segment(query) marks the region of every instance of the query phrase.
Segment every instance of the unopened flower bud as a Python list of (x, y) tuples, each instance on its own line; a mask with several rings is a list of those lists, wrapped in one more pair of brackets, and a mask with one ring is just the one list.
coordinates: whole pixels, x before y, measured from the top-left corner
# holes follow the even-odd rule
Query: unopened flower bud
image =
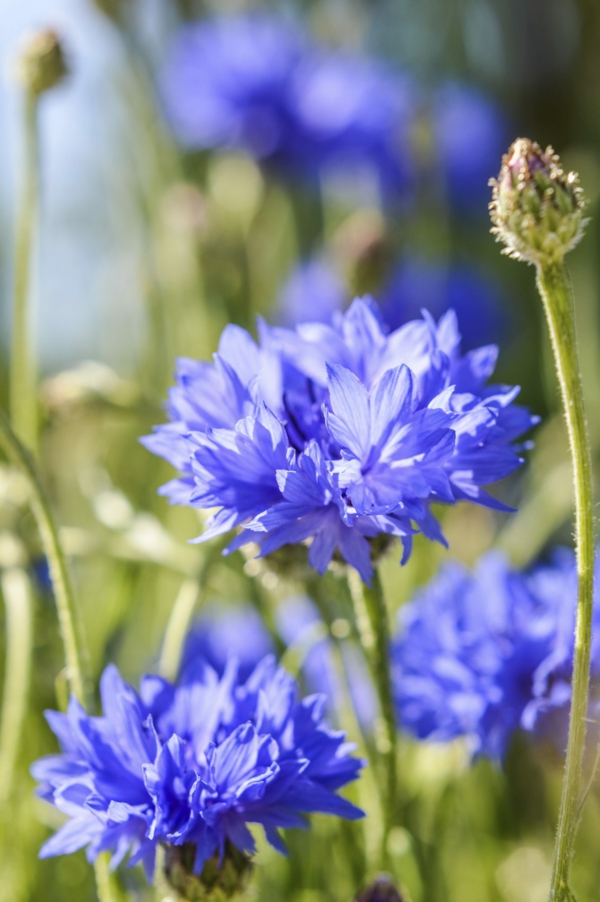
[(490, 213), (493, 224), (492, 233), (507, 246), (504, 252), (514, 258), (542, 266), (558, 262), (580, 241), (587, 220), (583, 218), (584, 200), (576, 172), (563, 172), (559, 158), (549, 145), (544, 152), (538, 144), (527, 139), (518, 138), (503, 157), (499, 177), (490, 181), (493, 191)]
[(386, 875), (382, 875), (375, 880), (370, 886), (357, 896), (355, 902), (404, 902), (403, 897), (390, 879)]
[(165, 876), (169, 885), (176, 891), (181, 899), (193, 902), (228, 902), (239, 898), (245, 890), (252, 871), (252, 864), (250, 858), (228, 843), (222, 861), (218, 853), (206, 862), (200, 874), (194, 874), (194, 862), (196, 855), (196, 846), (189, 843), (179, 846), (167, 845), (165, 849)]
[(68, 73), (61, 42), (56, 32), (50, 29), (34, 32), (26, 37), (21, 47), (16, 66), (16, 75), (18, 80), (29, 93), (38, 96), (58, 84)]

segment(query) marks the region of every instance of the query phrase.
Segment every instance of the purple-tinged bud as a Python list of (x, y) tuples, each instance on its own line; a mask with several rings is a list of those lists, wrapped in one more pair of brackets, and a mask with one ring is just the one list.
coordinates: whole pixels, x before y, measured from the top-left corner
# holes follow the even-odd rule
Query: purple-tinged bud
[(225, 853), (221, 861), (217, 853), (206, 862), (200, 875), (193, 872), (196, 849), (195, 844), (187, 843), (179, 846), (169, 845), (165, 846), (165, 877), (170, 887), (175, 890), (181, 899), (193, 902), (231, 902), (241, 897), (246, 887), (253, 868), (250, 858), (229, 843), (226, 844)]
[(385, 875), (381, 875), (368, 887), (356, 897), (355, 902), (404, 902), (403, 897), (390, 879)]
[(518, 138), (504, 156), (498, 178), (490, 181), (493, 191), (490, 213), (493, 225), (492, 232), (498, 240), (506, 245), (504, 252), (513, 258), (542, 266), (559, 262), (581, 239), (587, 220), (583, 219), (584, 200), (576, 172), (564, 173), (558, 157), (549, 145), (544, 152), (538, 144), (527, 139)]
[(28, 93), (36, 97), (57, 85), (68, 73), (61, 42), (57, 33), (52, 28), (34, 32), (26, 36), (22, 43), (16, 63), (16, 78), (21, 83)]

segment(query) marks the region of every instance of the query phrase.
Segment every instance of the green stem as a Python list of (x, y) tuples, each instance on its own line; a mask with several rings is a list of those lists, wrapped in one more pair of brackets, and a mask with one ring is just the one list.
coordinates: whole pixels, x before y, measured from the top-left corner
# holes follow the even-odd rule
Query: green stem
[(200, 592), (199, 580), (188, 578), (183, 581), (176, 598), (166, 628), (159, 664), (159, 672), (166, 680), (175, 681), (178, 674), (184, 642), (189, 628)]
[(378, 738), (377, 745), (385, 777), (381, 787), (383, 822), (381, 860), (384, 868), (389, 867), (388, 839), (396, 820), (398, 787), (397, 782), (397, 725), (391, 677), (390, 636), (387, 609), (378, 572), (375, 569), (371, 587), (363, 587), (353, 570), (350, 575), (350, 588), (355, 608), (357, 628), (368, 665), (372, 671), (382, 715), (383, 734)]
[(13, 568), (2, 573), (1, 582), (6, 615), (6, 649), (5, 674), (0, 732), (0, 810), (4, 810), (14, 787), (14, 774), (27, 707), (27, 698), (29, 689), (32, 645), (32, 607), (30, 582), (25, 572), (18, 568)]
[(591, 656), (594, 565), (594, 541), (591, 452), (585, 418), (582, 387), (578, 357), (573, 303), (567, 273), (563, 263), (538, 269), (537, 284), (544, 306), (550, 333), (567, 426), (573, 467), (575, 498), (575, 535), (578, 581), (578, 592), (572, 684), (572, 697), (563, 789), (559, 813), (550, 894), (550, 902), (563, 902), (570, 897), (569, 874), (579, 820), (579, 803), (585, 745)]
[(94, 863), (94, 870), (98, 902), (128, 902), (129, 896), (121, 884), (117, 872), (110, 867), (111, 852), (101, 852), (96, 859)]
[(37, 95), (29, 91), (25, 97), (24, 122), (24, 165), (23, 186), (17, 217), (14, 270), (13, 309), (10, 373), (10, 412), (15, 431), (24, 444), (35, 453), (37, 449), (37, 436), (36, 367), (32, 344), (31, 311), (31, 277), (38, 203), (39, 173), (37, 111)]
[(31, 505), (37, 523), (45, 553), (48, 562), (56, 600), (59, 624), (64, 646), (67, 676), (70, 690), (84, 704), (86, 700), (86, 683), (84, 675), (81, 627), (78, 622), (76, 605), (66, 560), (60, 542), (57, 527), (47, 497), (31, 455), (18, 438), (4, 412), (0, 408), (0, 443), (3, 447), (8, 458), (23, 471), (29, 481), (32, 494)]

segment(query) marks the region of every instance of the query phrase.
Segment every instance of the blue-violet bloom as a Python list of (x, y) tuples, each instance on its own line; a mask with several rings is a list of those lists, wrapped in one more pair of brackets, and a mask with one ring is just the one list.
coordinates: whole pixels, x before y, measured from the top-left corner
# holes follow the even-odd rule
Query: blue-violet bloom
[(322, 574), (336, 551), (369, 583), (372, 572), (370, 540), (377, 536), (400, 537), (407, 561), (415, 532), (444, 543), (441, 529), (431, 510), (432, 503), (452, 504), (464, 500), (507, 511), (484, 487), (512, 473), (522, 461), (516, 440), (537, 421), (525, 408), (513, 404), (519, 388), (487, 384), (497, 359), (497, 347), (486, 346), (462, 355), (456, 317), (451, 310), (436, 323), (428, 313), (388, 334), (371, 299), (357, 299), (344, 314), (335, 315), (330, 324), (303, 323), (294, 330), (259, 324), (259, 345), (241, 327), (226, 327), (213, 363), (178, 360), (176, 387), (171, 389), (167, 408), (171, 421), (141, 441), (152, 451), (168, 459), (181, 474), (160, 490), (173, 502), (214, 510), (200, 542), (242, 527), (230, 550), (254, 540), (264, 556), (288, 544), (310, 541), (309, 563)]
[(177, 686), (153, 675), (142, 680), (139, 694), (123, 681), (115, 666), (107, 667), (101, 681), (102, 716), (89, 716), (73, 697), (66, 713), (47, 712), (48, 722), (62, 745), (60, 754), (48, 756), (33, 764), (32, 773), (40, 783), (40, 795), (69, 817), (68, 822), (41, 848), (41, 857), (68, 854), (86, 846), (90, 861), (103, 851), (111, 851), (113, 868), (129, 853), (131, 865), (141, 860), (151, 876), (157, 844), (195, 846), (194, 873), (200, 874), (206, 861), (216, 855), (222, 859), (227, 842), (250, 856), (256, 849), (248, 824), (261, 824), (268, 840), (278, 851), (285, 851), (279, 828), (306, 827), (306, 813), (319, 812), (354, 819), (364, 814), (336, 792), (358, 776), (362, 762), (351, 755), (343, 733), (330, 730), (323, 719), (325, 697), (317, 695), (298, 700), (296, 682), (267, 655), (244, 682), (239, 677), (236, 661), (231, 658), (221, 677), (200, 658), (186, 668)]
[[(444, 742), (465, 736), (473, 753), (502, 760), (517, 729), (529, 732), (537, 739), (550, 739), (562, 752), (566, 746), (577, 585), (574, 554), (562, 548), (554, 553), (550, 563), (525, 572), (513, 569), (503, 555), (493, 551), (482, 557), (472, 572), (457, 563), (448, 564), (410, 603), (399, 609), (400, 633), (393, 646), (393, 672), (399, 724), (418, 738)], [(594, 642), (592, 673), (600, 677), (600, 642)], [(598, 699), (592, 695), (591, 712), (598, 709)], [(600, 627), (599, 610), (596, 604), (595, 620)]]

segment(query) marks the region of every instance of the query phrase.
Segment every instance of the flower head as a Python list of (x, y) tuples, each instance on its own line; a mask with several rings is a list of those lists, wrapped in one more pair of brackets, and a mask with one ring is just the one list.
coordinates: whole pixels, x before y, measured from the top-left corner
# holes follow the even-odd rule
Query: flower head
[(519, 389), (486, 384), (496, 362), (497, 350), (491, 345), (462, 355), (456, 319), (451, 311), (436, 323), (428, 314), (388, 334), (371, 299), (357, 299), (345, 313), (335, 315), (331, 323), (303, 323), (293, 330), (260, 325), (260, 346), (241, 328), (227, 327), (212, 365), (181, 360), (168, 408), (173, 421), (142, 441), (177, 466), (182, 475), (161, 490), (174, 502), (215, 509), (202, 540), (242, 526), (243, 531), (230, 548), (255, 540), (265, 555), (289, 544), (310, 541), (309, 562), (322, 573), (336, 551), (369, 582), (371, 574), (370, 540), (379, 535), (401, 538), (407, 560), (415, 531), (444, 542), (430, 505), (466, 500), (505, 510), (483, 487), (510, 474), (522, 461), (515, 441), (536, 421), (526, 409), (512, 404)]
[(333, 314), (344, 309), (346, 298), (343, 282), (333, 266), (324, 260), (314, 258), (302, 262), (291, 271), (280, 292), (279, 301), (280, 318), (285, 325), (294, 325), (304, 322), (330, 322)]
[[(400, 614), (400, 634), (394, 645), (394, 677), (399, 720), (403, 727), (421, 739), (444, 741), (466, 736), (474, 753), (502, 759), (516, 730), (532, 731), (537, 738), (550, 737), (559, 748), (564, 748), (569, 704), (573, 649), (573, 631), (577, 580), (573, 553), (563, 550), (556, 552), (550, 564), (525, 573), (512, 569), (502, 554), (488, 553), (472, 572), (455, 563), (447, 566)], [(594, 651), (593, 671), (600, 674), (600, 645)]]
[(503, 158), (498, 180), (492, 180), (493, 194), (490, 210), (493, 226), (492, 232), (506, 245), (505, 252), (513, 258), (540, 265), (551, 264), (561, 260), (581, 239), (586, 222), (583, 217), (584, 201), (577, 174), (573, 172), (566, 174), (561, 166), (559, 158), (549, 146), (544, 152), (539, 145), (527, 139), (520, 138), (515, 141)]
[[(202, 604), (201, 613), (190, 629), (183, 650), (180, 671), (184, 675), (189, 668), (194, 668), (198, 658), (202, 658), (221, 677), (225, 671), (230, 657), (236, 657), (239, 679), (245, 681), (263, 658), (274, 651), (273, 641), (264, 623), (255, 608), (247, 604), (240, 603), (224, 605), (220, 603)], [(321, 686), (314, 691), (324, 691), (325, 686)]]
[(247, 824), (262, 824), (269, 842), (281, 852), (284, 848), (278, 829), (306, 826), (305, 814), (315, 811), (354, 819), (363, 813), (336, 792), (357, 777), (363, 762), (351, 756), (343, 734), (329, 729), (323, 721), (324, 696), (315, 695), (299, 700), (294, 680), (266, 656), (245, 681), (240, 680), (236, 661), (231, 658), (221, 677), (200, 658), (187, 668), (177, 686), (155, 676), (142, 679), (139, 695), (123, 681), (115, 667), (108, 667), (101, 680), (102, 717), (88, 716), (73, 698), (66, 714), (48, 712), (47, 718), (61, 745), (61, 753), (37, 761), (32, 772), (40, 782), (40, 795), (69, 816), (68, 822), (41, 848), (41, 857), (70, 853), (86, 846), (91, 861), (103, 850), (112, 851), (114, 866), (129, 853), (131, 864), (142, 860), (151, 874), (157, 843), (182, 850), (170, 854), (171, 865), (176, 857), (178, 878), (189, 848), (194, 847), (189, 871), (200, 876), (210, 860), (209, 875), (221, 866), (229, 845), (248, 857), (256, 848)]
[(498, 159), (506, 145), (510, 135), (508, 123), (502, 111), (489, 97), (472, 87), (448, 81), (435, 92), (432, 106), (433, 134), (436, 151), (436, 163), (442, 174), (446, 194), (452, 206), (460, 212), (475, 213), (483, 209), (486, 202), (490, 170), (494, 171)]
[(472, 349), (506, 334), (509, 315), (508, 306), (497, 284), (482, 271), (464, 263), (445, 264), (417, 257), (405, 257), (395, 266), (382, 290), (380, 301), (382, 318), (394, 330), (408, 319), (418, 316), (420, 311), (425, 308), (436, 318), (441, 317), (448, 309), (453, 309), (456, 313), (461, 329), (463, 348)]
[(169, 118), (176, 132), (185, 144), (194, 147), (234, 147), (244, 149), (259, 159), (281, 156), (293, 138), (293, 121), (290, 116), (288, 99), (291, 79), (302, 53), (302, 42), (295, 31), (282, 21), (260, 14), (246, 16), (217, 18), (185, 27), (178, 36), (163, 76), (163, 96)]

